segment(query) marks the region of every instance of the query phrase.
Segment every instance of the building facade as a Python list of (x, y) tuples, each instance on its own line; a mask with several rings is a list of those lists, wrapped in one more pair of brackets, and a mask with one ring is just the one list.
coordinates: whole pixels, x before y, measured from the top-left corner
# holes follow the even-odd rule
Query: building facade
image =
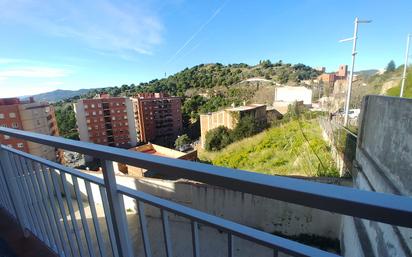
[(160, 143), (173, 142), (182, 132), (182, 124), (181, 101), (181, 97), (170, 96), (165, 93), (141, 93), (132, 98), (139, 131), (139, 137), (142, 142), (146, 142), (154, 141)]
[[(324, 73), (318, 76), (317, 80), (322, 82), (331, 86), (333, 86), (336, 81), (339, 80), (345, 80), (347, 79), (348, 71), (348, 66), (343, 64), (340, 64), (338, 70), (334, 73)], [(325, 70), (321, 71), (324, 72), (325, 72)]]
[(138, 141), (138, 130), (135, 119), (135, 113), (131, 99), (126, 97), (112, 97), (107, 94), (100, 94), (92, 99), (82, 99), (75, 103), (74, 107), (80, 140), (104, 145), (128, 148), (131, 147), (136, 146)]
[[(58, 129), (53, 106), (46, 102), (35, 102), (33, 98), (24, 101), (17, 98), (4, 98), (0, 100), (0, 126), (23, 130), (33, 132), (54, 136), (58, 136)], [(52, 161), (56, 160), (56, 149), (52, 147), (39, 144), (11, 137), (5, 135), (0, 137), (0, 143), (8, 146)]]
[(252, 116), (256, 122), (262, 126), (267, 123), (266, 105), (262, 104), (251, 104), (247, 105), (229, 108), (219, 111), (211, 113), (205, 114), (200, 115), (201, 141), (201, 147), (204, 148), (205, 144), (206, 135), (209, 130), (216, 128), (220, 126), (224, 126), (230, 129), (234, 129), (241, 118), (248, 115)]
[(307, 88), (303, 86), (281, 86), (283, 87), (279, 87), (275, 88), (274, 105), (275, 107), (277, 102), (284, 102), (289, 104), (300, 101), (303, 101), (303, 104), (309, 106), (312, 104), (312, 89)]

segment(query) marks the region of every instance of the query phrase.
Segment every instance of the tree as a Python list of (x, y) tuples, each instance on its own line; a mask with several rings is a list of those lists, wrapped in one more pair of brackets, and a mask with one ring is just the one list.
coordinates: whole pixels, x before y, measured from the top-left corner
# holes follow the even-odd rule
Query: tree
[(230, 132), (231, 132), (227, 127), (223, 126), (220, 126), (216, 128), (211, 130), (206, 133), (205, 148), (206, 150), (211, 151), (217, 151), (223, 148), (228, 145), (232, 142), (232, 137), (231, 139)]
[(248, 115), (243, 117), (239, 120), (239, 121), (232, 133), (232, 139), (235, 141), (254, 135), (262, 130), (262, 129), (252, 116)]
[(386, 68), (386, 72), (393, 72), (396, 68), (396, 67), (395, 63), (392, 59), (388, 64)]
[(175, 140), (175, 147), (178, 148), (179, 148), (190, 143), (191, 141), (188, 135), (186, 134), (184, 134), (180, 136)]
[(61, 106), (56, 106), (55, 109), (55, 114), (57, 123), (59, 130), (59, 134), (64, 137), (66, 138), (78, 140), (79, 138), (78, 132), (76, 128), (76, 119), (72, 104), (68, 103), (70, 104), (64, 104)]

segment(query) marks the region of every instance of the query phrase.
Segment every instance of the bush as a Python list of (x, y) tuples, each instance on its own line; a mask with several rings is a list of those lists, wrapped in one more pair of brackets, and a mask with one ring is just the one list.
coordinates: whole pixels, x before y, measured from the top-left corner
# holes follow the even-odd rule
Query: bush
[(232, 143), (231, 130), (224, 126), (220, 126), (216, 128), (211, 130), (206, 133), (205, 148), (206, 150), (211, 151), (217, 151)]
[(187, 134), (184, 134), (180, 136), (175, 140), (175, 147), (178, 148), (185, 145), (189, 144), (191, 141), (191, 140)]
[(241, 140), (241, 139), (252, 136), (256, 134), (261, 131), (262, 131), (263, 128), (256, 123), (253, 117), (248, 115), (249, 116), (242, 117), (235, 128), (232, 133), (232, 137), (233, 141)]

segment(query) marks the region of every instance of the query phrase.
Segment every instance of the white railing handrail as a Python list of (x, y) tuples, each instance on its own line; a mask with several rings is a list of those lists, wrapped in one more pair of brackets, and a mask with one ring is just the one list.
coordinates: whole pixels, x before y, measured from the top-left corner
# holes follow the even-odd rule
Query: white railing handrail
[(105, 160), (109, 160), (153, 170), (163, 174), (171, 174), (185, 178), (252, 194), (324, 210), (399, 226), (412, 227), (412, 198), (408, 197), (367, 191), (346, 187), (320, 183), (285, 177), (264, 175), (251, 172), (220, 167), (199, 163), (150, 155), (132, 151), (62, 138), (2, 127), (0, 133), (38, 143), (81, 153)]

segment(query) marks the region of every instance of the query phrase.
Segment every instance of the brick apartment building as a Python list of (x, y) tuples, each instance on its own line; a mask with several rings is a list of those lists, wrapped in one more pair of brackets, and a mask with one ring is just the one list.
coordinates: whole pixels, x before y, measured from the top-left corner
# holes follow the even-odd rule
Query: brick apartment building
[(132, 101), (130, 98), (124, 97), (111, 97), (107, 94), (100, 94), (91, 99), (82, 99), (74, 104), (74, 108), (76, 117), (80, 140), (104, 145), (129, 148), (137, 145), (138, 139), (138, 134), (135, 119)]
[[(33, 98), (29, 98), (29, 100), (21, 100), (18, 98), (2, 98), (0, 101), (0, 126), (23, 130), (55, 136), (58, 136), (58, 129), (53, 106), (46, 102), (35, 102)], [(7, 136), (3, 134), (0, 138), (0, 143), (31, 154), (36, 155), (49, 160), (56, 160), (56, 149), (52, 147), (39, 144)]]
[(137, 95), (133, 98), (133, 102), (140, 135), (140, 141), (145, 142), (154, 141), (160, 143), (169, 143), (174, 141), (178, 135), (182, 133), (182, 124), (181, 101), (181, 97), (170, 96), (165, 93), (142, 93)]

